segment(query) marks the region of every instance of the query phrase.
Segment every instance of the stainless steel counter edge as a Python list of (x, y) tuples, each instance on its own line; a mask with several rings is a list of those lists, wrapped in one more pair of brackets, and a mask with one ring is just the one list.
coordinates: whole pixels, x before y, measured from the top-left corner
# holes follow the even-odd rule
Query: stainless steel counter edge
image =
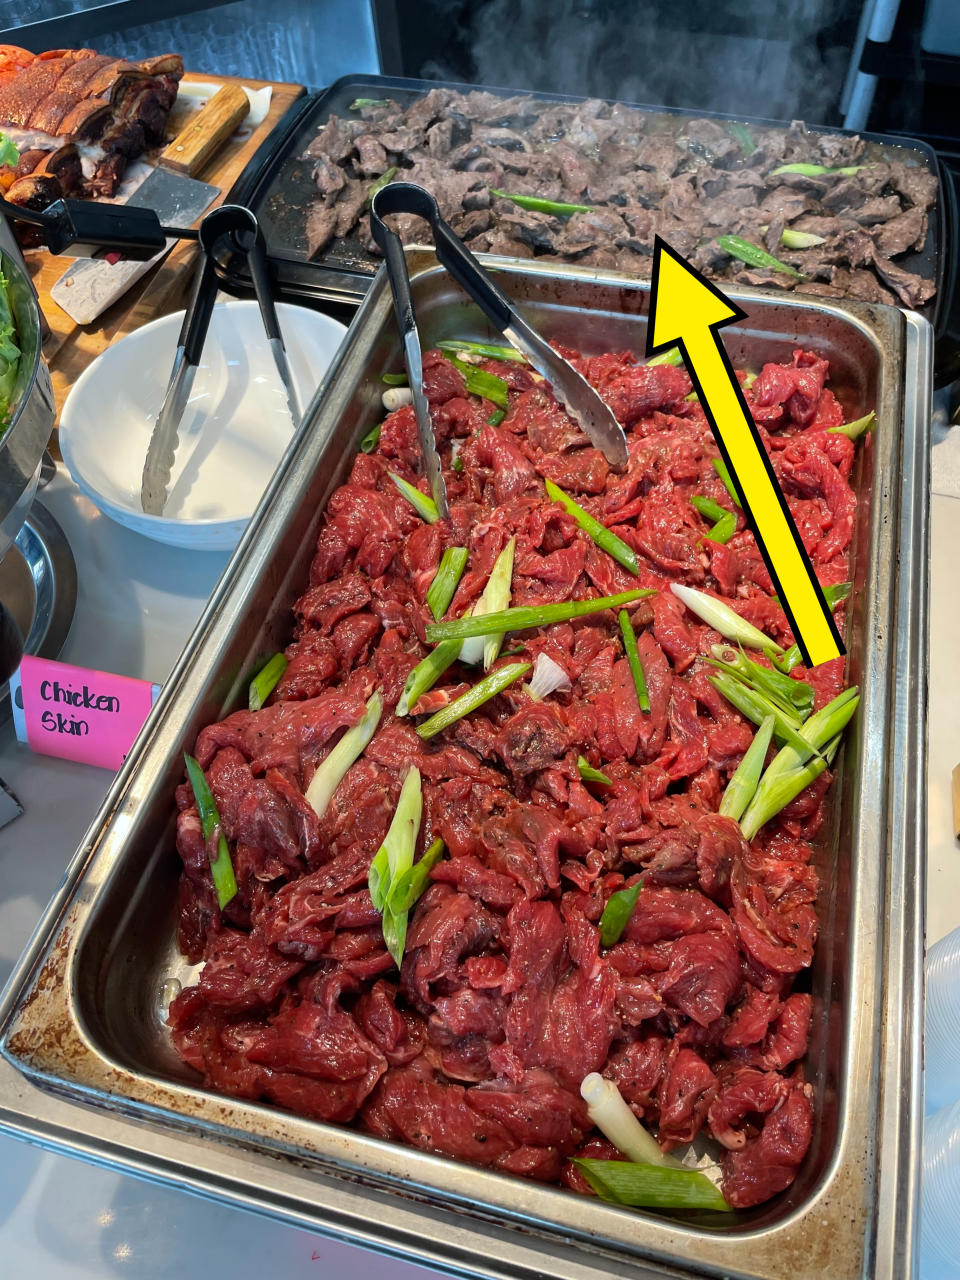
[[(891, 916), (886, 945), (885, 1038), (883, 1060), (876, 1245), (874, 1275), (909, 1277), (916, 1275), (919, 1246), (920, 1155), (923, 1125), (922, 1080), (924, 934), (927, 866), (927, 765), (929, 528), (933, 334), (928, 324), (906, 311), (908, 358), (922, 376), (915, 403), (907, 408), (910, 420), (904, 423), (902, 467), (903, 479), (897, 595), (897, 649), (894, 676), (894, 713), (899, 729), (893, 762), (888, 821), (895, 840), (904, 850), (903, 860), (889, 859), (886, 899), (902, 904), (902, 919)], [(890, 1175), (890, 1167), (902, 1170), (898, 1179)], [(909, 1096), (909, 1106), (902, 1108), (903, 1092)]]

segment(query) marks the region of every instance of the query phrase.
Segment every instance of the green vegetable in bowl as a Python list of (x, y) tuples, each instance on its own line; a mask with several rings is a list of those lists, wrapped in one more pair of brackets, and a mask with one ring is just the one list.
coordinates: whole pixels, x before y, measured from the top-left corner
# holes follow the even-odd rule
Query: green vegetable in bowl
[(16, 327), (9, 300), (6, 279), (2, 272), (2, 258), (0, 258), (0, 437), (9, 425), (11, 408), (19, 367), (21, 352), (15, 341)]

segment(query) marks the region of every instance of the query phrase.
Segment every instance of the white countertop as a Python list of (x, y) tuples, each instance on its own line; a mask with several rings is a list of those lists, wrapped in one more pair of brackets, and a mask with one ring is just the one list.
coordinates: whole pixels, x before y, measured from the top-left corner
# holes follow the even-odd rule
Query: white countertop
[[(350, 1269), (365, 1280), (426, 1280), (440, 1273), (388, 1259), (244, 1213), (0, 1138), (0, 1274), (43, 1280), (97, 1280), (126, 1274), (139, 1280), (183, 1280), (304, 1280)], [(224, 554), (185, 552), (151, 543), (100, 515), (61, 471), (40, 497), (65, 530), (77, 561), (79, 582), (78, 610), (62, 658), (82, 665), (163, 681), (228, 559)], [(0, 985), (5, 980), (104, 794), (112, 775), (101, 770), (34, 755), (15, 741), (10, 722), (0, 727), (0, 775), (18, 796), (27, 812), (0, 833)], [(930, 657), (928, 942), (960, 925), (960, 855), (952, 830), (951, 770), (960, 760), (960, 684), (953, 659), (960, 630), (960, 597), (955, 578), (960, 535), (960, 500), (935, 494), (932, 500), (931, 653)], [(941, 1269), (935, 1280), (949, 1280)]]

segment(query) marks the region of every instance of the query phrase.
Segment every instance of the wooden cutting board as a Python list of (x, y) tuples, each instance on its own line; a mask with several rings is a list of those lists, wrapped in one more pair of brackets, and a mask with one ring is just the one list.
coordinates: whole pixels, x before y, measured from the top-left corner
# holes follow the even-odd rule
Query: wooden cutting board
[[(43, 348), (51, 373), (58, 414), (73, 383), (87, 367), (112, 342), (153, 319), (183, 307), (198, 253), (195, 242), (178, 242), (168, 256), (90, 325), (79, 326), (51, 300), (49, 291), (75, 259), (55, 256), (43, 249), (26, 251), (26, 261), (50, 330)], [(184, 81), (215, 84), (238, 83), (257, 90), (269, 85), (272, 90), (270, 108), (264, 120), (251, 130), (245, 128), (228, 140), (211, 162), (194, 176), (220, 188), (221, 194), (211, 207), (219, 204), (254, 154), (304, 88), (299, 85), (186, 72)], [(179, 128), (175, 107), (168, 132), (172, 138)]]

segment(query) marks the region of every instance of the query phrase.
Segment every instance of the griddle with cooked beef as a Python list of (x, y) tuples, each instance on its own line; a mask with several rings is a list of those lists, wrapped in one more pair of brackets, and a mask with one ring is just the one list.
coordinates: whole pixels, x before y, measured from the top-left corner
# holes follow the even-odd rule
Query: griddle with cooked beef
[[(357, 455), (348, 480), (331, 497), (304, 594), (296, 601), (287, 670), (263, 711), (239, 711), (201, 731), (194, 748), (218, 805), (240, 888), (221, 919), (213, 894), (207, 846), (189, 785), (179, 787), (180, 948), (203, 971), (169, 1010), (174, 1044), (208, 1086), (503, 1171), (588, 1190), (566, 1157), (616, 1154), (589, 1122), (578, 1089), (588, 1071), (605, 1072), (668, 1149), (704, 1132), (722, 1144), (724, 1194), (737, 1208), (763, 1201), (791, 1184), (811, 1139), (812, 1093), (802, 1074), (812, 1002), (795, 984), (811, 963), (818, 926), (811, 841), (822, 826), (827, 771), (750, 842), (716, 809), (755, 729), (714, 690), (705, 658), (720, 637), (682, 608), (667, 586), (680, 580), (733, 600), (739, 613), (787, 645), (793, 637), (744, 517), (726, 546), (703, 540), (708, 527), (689, 500), (695, 491), (732, 506), (712, 464), (718, 450), (683, 369), (640, 366), (626, 353), (575, 360), (611, 406), (629, 435), (629, 465), (615, 474), (525, 365), (485, 363), (509, 383), (509, 412), (497, 428), (488, 422), (494, 406), (467, 393), (462, 374), (436, 351), (425, 353), (424, 376), (450, 501), (450, 519), (425, 525), (389, 478), (389, 470), (422, 485), (415, 415), (409, 406), (386, 416), (375, 452)], [(426, 743), (415, 732), (416, 717), (445, 705), (478, 674), (456, 663), (405, 719), (393, 715), (408, 673), (425, 654), (426, 593), (447, 545), (470, 548), (450, 617), (472, 606), (507, 539), (517, 538), (511, 603), (523, 606), (652, 586), (658, 593), (632, 607), (652, 707), (643, 714), (611, 613), (510, 637), (528, 660), (546, 653), (568, 673), (572, 688), (536, 703), (519, 683)], [(856, 500), (850, 485), (854, 443), (826, 430), (844, 417), (826, 382), (828, 363), (798, 350), (788, 366), (766, 365), (745, 394), (812, 562), (823, 584), (845, 581)], [(369, 864), (389, 825), (406, 771), (415, 764), (423, 775), (424, 815), (419, 848), (441, 836), (447, 850), (412, 912), (401, 971), (390, 960), (367, 888)], [(377, 686), (386, 706), (379, 729), (319, 819), (304, 797), (316, 767)], [(641, 569), (634, 579), (544, 495), (543, 477), (559, 482), (635, 550)], [(609, 896), (641, 872), (644, 886), (621, 941), (602, 948), (597, 924)], [(819, 708), (842, 687), (843, 659), (793, 674), (810, 682)], [(577, 768), (579, 754), (610, 777), (611, 786), (585, 786)]]
[[(86, 49), (54, 51), (38, 57), (29, 65), (10, 69), (0, 76), (0, 128), (12, 126), (48, 136), (56, 159), (24, 171), (17, 165), (16, 180), (5, 193), (8, 200), (41, 208), (52, 199), (68, 195), (113, 196), (128, 161), (163, 140), (167, 118), (183, 74), (182, 58), (171, 54), (133, 64)], [(71, 159), (77, 155), (74, 143), (94, 147), (100, 153), (89, 181), (78, 180)], [(67, 152), (71, 161), (68, 167), (63, 153)]]
[[(924, 247), (938, 180), (926, 167), (877, 157), (861, 138), (811, 133), (799, 122), (786, 129), (750, 126), (757, 148), (748, 156), (723, 123), (710, 120), (679, 120), (597, 100), (576, 104), (544, 104), (524, 95), (507, 99), (485, 92), (437, 88), (405, 108), (391, 101), (368, 106), (348, 118), (330, 117), (302, 156), (312, 167), (318, 198), (305, 214), (306, 252), (312, 260), (355, 229), (366, 252), (378, 255), (365, 212), (371, 182), (395, 166), (398, 178), (419, 183), (435, 194), (444, 216), (472, 250), (524, 257), (541, 257), (649, 275), (654, 235), (658, 233), (712, 278), (920, 307), (934, 295), (935, 282), (890, 260)], [(735, 234), (760, 245), (807, 277), (801, 284), (787, 274), (748, 267), (723, 252), (715, 242), (723, 234)], [(527, 211), (489, 193), (492, 188), (595, 208), (568, 218)], [(825, 244), (801, 251), (784, 249), (780, 236), (787, 227), (826, 236)], [(853, 174), (775, 174), (778, 167), (799, 162), (839, 169), (863, 165)], [(406, 242), (424, 240), (421, 220), (407, 217), (398, 225)]]

